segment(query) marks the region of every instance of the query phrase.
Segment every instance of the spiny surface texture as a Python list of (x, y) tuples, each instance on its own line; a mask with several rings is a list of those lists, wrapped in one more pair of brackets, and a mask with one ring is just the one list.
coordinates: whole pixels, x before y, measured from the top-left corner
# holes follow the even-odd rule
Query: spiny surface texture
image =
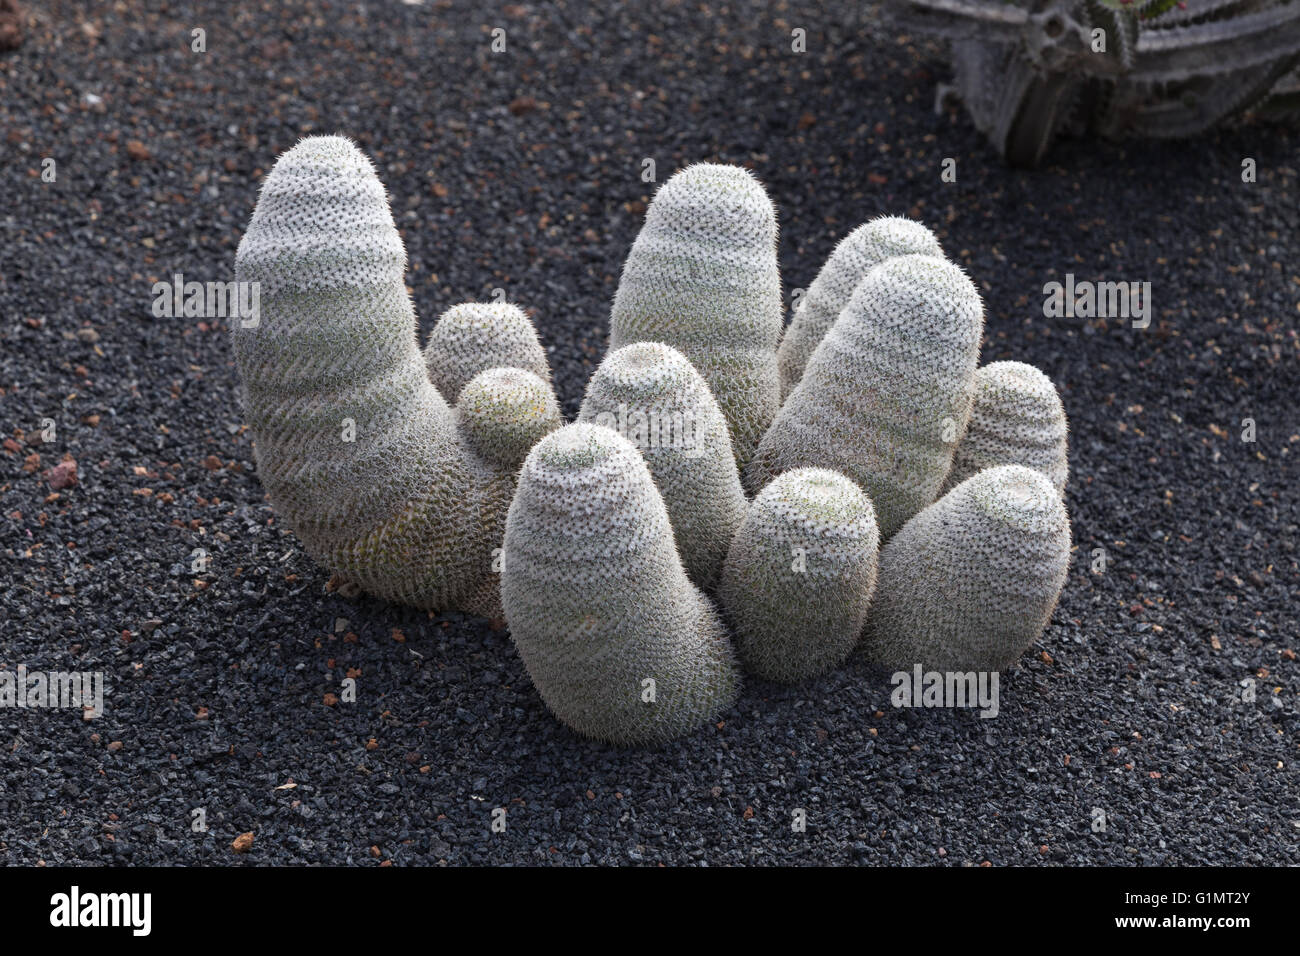
[(1034, 366), (1014, 361), (999, 361), (977, 369), (975, 398), (968, 429), (955, 451), (953, 465), (945, 485), (945, 490), (986, 468), (1002, 465), (1017, 464), (1039, 470), (1049, 478), (1059, 493), (1063, 495), (1068, 476), (1067, 420), (1061, 399), (1051, 380)]
[(713, 588), (732, 538), (748, 508), (733, 456), (727, 424), (703, 378), (679, 351), (662, 343), (644, 342), (623, 347), (609, 354), (590, 380), (578, 419), (616, 429), (640, 451), (664, 500), (682, 561), (691, 580), (706, 590)]
[(802, 378), (764, 438), (745, 475), (747, 489), (754, 493), (779, 473), (801, 466), (825, 467), (841, 472), (859, 485), (871, 498), (883, 540), (892, 535), (905, 521), (935, 499), (950, 468), (955, 446), (969, 421), (983, 322), (983, 306), (974, 285), (958, 267), (936, 256), (912, 255), (890, 258), (870, 271), (813, 355)]
[(978, 472), (913, 518), (882, 550), (878, 593), (867, 624), (864, 646), (873, 662), (893, 670), (907, 670), (920, 663), (926, 671), (999, 671), (1014, 662), (1042, 633), (1050, 619), (1067, 576), (1071, 543), (1069, 520), (1062, 499), (1050, 481), (1039, 471), (1011, 464)]
[(447, 310), (433, 327), (423, 352), (430, 379), (448, 401), (457, 402), (462, 389), (479, 372), (496, 367), (513, 367), (532, 372), (550, 386), (551, 374), (546, 354), (532, 322), (520, 307), (511, 303), (462, 303)]
[(236, 257), (237, 279), (260, 284), (261, 316), (256, 326), (232, 323), (246, 421), (255, 435), (258, 473), (278, 514), (316, 561), (378, 597), (422, 607), (499, 613), (489, 551), (499, 541), (507, 502), (491, 469), (462, 445), (450, 407), (429, 379), (416, 342), (416, 318), (404, 284), (405, 254), (382, 187), (367, 157), (342, 137), (309, 137), (281, 156), (266, 180)]
[(507, 520), (502, 595), (511, 637), (541, 698), (559, 719), (583, 735), (619, 744), (659, 743), (691, 731), (733, 704), (740, 685), (732, 647), (716, 610), (688, 578), (677, 553), (667, 512), (647, 467), (635, 447), (613, 429), (577, 422), (547, 436), (527, 455)]
[(611, 350), (639, 341), (660, 341), (681, 351), (704, 377), (728, 422), (736, 461), (743, 468), (778, 410), (781, 393), (775, 355), (782, 332), (781, 286), (776, 254), (777, 224), (774, 207), (761, 184), (745, 168), (699, 163), (679, 171), (666, 182), (650, 204), (645, 221), (625, 263), (611, 313)]
[(838, 243), (801, 300), (781, 341), (778, 356), (782, 398), (787, 397), (801, 378), (808, 361), (849, 301), (856, 287), (876, 265), (892, 257), (910, 254), (921, 254), (942, 257), (942, 250), (935, 235), (923, 224), (903, 217), (883, 216), (861, 225)]
[(805, 467), (785, 473), (767, 485), (753, 503), (729, 550), (718, 595), (736, 634), (737, 650), (745, 669), (758, 677), (795, 684), (823, 673), (843, 661), (859, 639), (876, 584), (879, 536), (871, 501), (852, 481), (833, 471)]

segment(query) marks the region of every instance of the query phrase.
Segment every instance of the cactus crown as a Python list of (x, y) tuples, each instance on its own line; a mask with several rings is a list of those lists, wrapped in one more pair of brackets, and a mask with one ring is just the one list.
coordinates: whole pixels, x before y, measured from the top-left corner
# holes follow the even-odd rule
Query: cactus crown
[(972, 476), (967, 492), (971, 501), (988, 519), (1014, 532), (1044, 534), (1059, 529), (1067, 517), (1060, 496), (1038, 471), (1015, 465), (987, 469)]
[(942, 257), (941, 247), (931, 231), (922, 224), (900, 217), (887, 216), (874, 219), (860, 226), (838, 243), (801, 301), (789, 328), (782, 340), (778, 355), (783, 396), (788, 396), (802, 376), (808, 360), (848, 303), (854, 291), (871, 269), (890, 258), (911, 254), (920, 254)]
[(820, 536), (855, 538), (874, 533), (875, 523), (870, 501), (854, 483), (839, 473), (823, 468), (800, 468), (782, 475), (766, 486), (755, 501), (755, 510), (760, 509), (770, 515), (773, 526), (782, 525), (801, 528)]
[(625, 263), (611, 313), (611, 350), (639, 341), (658, 341), (680, 350), (705, 379), (727, 421), (738, 466), (747, 461), (780, 405), (780, 385), (775, 356), (782, 330), (780, 277), (776, 259), (777, 222), (774, 207), (760, 183), (746, 169), (699, 163), (676, 173), (659, 189), (649, 207), (644, 224)]

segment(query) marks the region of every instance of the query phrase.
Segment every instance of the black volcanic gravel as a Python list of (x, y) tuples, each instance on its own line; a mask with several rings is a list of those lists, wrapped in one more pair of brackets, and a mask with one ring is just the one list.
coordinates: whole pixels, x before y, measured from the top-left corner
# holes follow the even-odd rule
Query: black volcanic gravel
[[(28, 2), (24, 45), (0, 63), (0, 669), (106, 671), (111, 693), (97, 722), (70, 711), (0, 710), (0, 863), (692, 863), (1053, 864), (1300, 863), (1297, 685), (1298, 249), (1297, 132), (1251, 126), (1176, 145), (1063, 142), (1041, 172), (1005, 169), (961, 112), (934, 113), (935, 85), (949, 78), (939, 49), (886, 33), (851, 1), (798, 12), (782, 3), (520, 4), (485, 10), (475, 2)], [(886, 678), (856, 662), (797, 690), (753, 681), (723, 721), (659, 751), (623, 751), (581, 740), (546, 713), (504, 631), (485, 621), (343, 598), (274, 520), (240, 422), (231, 350), (221, 321), (153, 318), (151, 288), (157, 279), (227, 280), (263, 174), (304, 133), (347, 132), (375, 158), (411, 257), (408, 279), (425, 329), (449, 305), (500, 289), (534, 311), (570, 416), (603, 349), (609, 303), (654, 185), (641, 181), (642, 159), (654, 158), (660, 181), (691, 160), (749, 164), (779, 205), (786, 286), (806, 288), (835, 241), (863, 220), (888, 211), (922, 218), (981, 286), (989, 312), (984, 357), (1037, 363), (1060, 387), (1071, 422), (1075, 563), (1051, 628), (1003, 680), (1000, 716), (891, 709)], [(1044, 319), (1042, 284), (1065, 275), (1152, 282), (1156, 316), (1144, 332), (1117, 320)], [(79, 483), (54, 492), (48, 471), (71, 456)], [(358, 702), (326, 703), (353, 675)], [(958, 182), (940, 182), (942, 158), (957, 158)], [(807, 29), (807, 54), (789, 51), (793, 28)], [(1258, 161), (1258, 183), (1241, 182), (1242, 158)], [(207, 53), (190, 51), (192, 28), (206, 29)], [(208, 572), (190, 570), (195, 548), (212, 555)], [(494, 27), (506, 29), (507, 52), (490, 52)], [(793, 809), (807, 809), (807, 833), (792, 832)], [(507, 808), (507, 832), (490, 830), (497, 807)], [(1257, 442), (1240, 441), (1244, 418), (1256, 421)], [(44, 157), (56, 160), (57, 182), (41, 180)], [(1109, 556), (1104, 574), (1091, 571), (1095, 548)], [(208, 831), (192, 831), (194, 809), (205, 809)], [(231, 841), (249, 831), (253, 846), (237, 855)]]

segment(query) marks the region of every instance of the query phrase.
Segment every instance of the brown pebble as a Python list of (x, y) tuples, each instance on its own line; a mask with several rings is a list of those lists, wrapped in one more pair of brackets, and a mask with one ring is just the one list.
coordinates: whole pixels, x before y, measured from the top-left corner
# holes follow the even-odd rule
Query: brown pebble
[(77, 466), (75, 460), (67, 459), (50, 469), (46, 476), (50, 489), (59, 490), (77, 485)]

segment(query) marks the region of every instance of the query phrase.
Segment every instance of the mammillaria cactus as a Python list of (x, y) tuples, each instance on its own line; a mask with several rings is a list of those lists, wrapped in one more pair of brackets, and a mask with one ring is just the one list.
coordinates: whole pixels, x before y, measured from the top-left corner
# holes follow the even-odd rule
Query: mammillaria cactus
[(982, 302), (973, 284), (958, 267), (936, 256), (912, 255), (890, 258), (871, 271), (816, 350), (801, 379), (761, 443), (744, 476), (747, 488), (754, 493), (775, 475), (800, 466), (823, 467), (838, 471), (856, 482), (872, 499), (882, 539), (886, 539), (937, 496), (951, 465), (954, 448), (965, 429), (970, 414), (983, 322)]
[(955, 672), (1000, 670), (1014, 661), (1042, 633), (1050, 619), (1067, 576), (1071, 543), (1069, 522), (1062, 499), (1049, 479), (1038, 471), (1015, 465), (985, 469), (954, 488), (909, 521), (882, 550), (877, 596), (866, 627), (864, 646), (873, 661), (896, 671), (920, 665), (926, 670)]
[(845, 660), (859, 639), (876, 584), (879, 536), (871, 501), (851, 480), (826, 469), (804, 468), (784, 473), (766, 486), (753, 503), (728, 552), (719, 591), (720, 600), (735, 631), (738, 652), (744, 667), (756, 676), (792, 684), (818, 675)]
[(611, 316), (611, 350), (639, 341), (659, 341), (680, 350), (704, 377), (729, 424), (734, 455), (743, 468), (781, 405), (776, 353), (782, 330), (781, 286), (776, 253), (777, 225), (774, 207), (759, 181), (741, 167), (697, 163), (678, 172), (661, 187), (649, 206), (643, 226), (624, 265)]
[(976, 391), (969, 427), (957, 447), (945, 489), (953, 487), (983, 469), (1000, 465), (1019, 464), (1039, 470), (1049, 478), (1059, 493), (1063, 493), (1068, 477), (1067, 421), (1061, 399), (1050, 379), (1037, 368), (1021, 362), (999, 361), (980, 367), (976, 373)]
[(883, 216), (861, 225), (837, 244), (803, 297), (781, 341), (778, 353), (782, 400), (788, 396), (802, 376), (808, 360), (848, 303), (856, 287), (875, 266), (889, 258), (902, 255), (921, 254), (942, 257), (942, 249), (934, 234), (922, 224), (902, 217)]
[(532, 449), (524, 464), (506, 525), (502, 596), (511, 635), (535, 687), (554, 715), (581, 734), (618, 744), (662, 742), (694, 729), (733, 703), (740, 683), (733, 651), (716, 610), (688, 578), (676, 551), (668, 514), (650, 473), (636, 448), (614, 430), (587, 423), (575, 423), (550, 434)]
[[(839, 663), (865, 632), (869, 654), (879, 663), (990, 670), (1010, 662), (1043, 631), (1069, 565), (1070, 532), (1060, 492), (1065, 480), (1065, 420), (1058, 395), (1041, 372), (1010, 361), (975, 370), (984, 318), (978, 293), (960, 269), (939, 256), (906, 252), (934, 242), (923, 226), (900, 219), (874, 220), (842, 241), (819, 276), (787, 343), (794, 388), (775, 419), (780, 302), (773, 209), (757, 180), (739, 168), (692, 165), (658, 193), (624, 271), (612, 319), (614, 349), (592, 377), (576, 424), (564, 426), (536, 330), (517, 306), (464, 304), (446, 312), (421, 353), (404, 277), (405, 255), (381, 185), (366, 157), (346, 138), (312, 136), (281, 156), (268, 176), (237, 256), (237, 279), (260, 285), (260, 322), (232, 324), (246, 418), (255, 436), (259, 474), (278, 515), (318, 562), (379, 597), (421, 607), (506, 616), (523, 663), (547, 707), (581, 734), (618, 744), (659, 743), (690, 731), (732, 705), (739, 691), (740, 671), (722, 616), (701, 590), (716, 587), (747, 667), (764, 678), (797, 683)], [(743, 476), (758, 496), (748, 505), (737, 466), (759, 444)], [(837, 301), (874, 256), (879, 260), (838, 310)], [(816, 345), (800, 377), (801, 348)]]
[(516, 304), (502, 303), (464, 303), (454, 306), (442, 315), (431, 331), (423, 353), (431, 380), (448, 401), (456, 402), (463, 387), (478, 373), (494, 367), (513, 367), (532, 372), (550, 387), (551, 379), (549, 364), (532, 322)]
[(513, 476), (529, 451), (541, 438), (565, 424), (554, 394), (549, 384), (531, 372), (515, 367), (503, 368), (489, 368), (477, 374), (463, 388), (455, 411), (462, 435), (483, 460)]
[(459, 608), (492, 617), (500, 614), (498, 576), (492, 569), (492, 550), (499, 545), (513, 485), (510, 475), (475, 453), (458, 429), (454, 412), (430, 380), (416, 342), (416, 316), (404, 285), (405, 251), (393, 221), (384, 190), (367, 158), (350, 140), (309, 136), (279, 158), (263, 185), (252, 219), (236, 256), (237, 279), (260, 284), (261, 316), (255, 328), (234, 323), (234, 349), (241, 376), (245, 418), (254, 433), (259, 474), (277, 513), (317, 562), (381, 598), (434, 609)]
[(715, 584), (729, 545), (748, 508), (733, 456), (727, 424), (702, 377), (679, 351), (661, 343), (642, 342), (611, 352), (591, 378), (578, 419), (613, 428), (634, 444), (641, 453), (664, 500), (685, 569), (695, 583), (708, 591)]

